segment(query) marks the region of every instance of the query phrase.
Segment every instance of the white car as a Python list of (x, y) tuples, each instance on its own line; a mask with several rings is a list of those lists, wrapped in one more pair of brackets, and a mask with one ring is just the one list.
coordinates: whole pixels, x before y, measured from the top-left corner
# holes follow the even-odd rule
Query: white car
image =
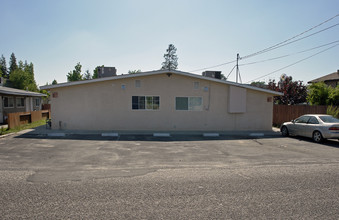
[(283, 136), (287, 136), (291, 135), (308, 137), (312, 138), (315, 142), (319, 143), (324, 141), (326, 139), (339, 139), (339, 119), (334, 118), (333, 116), (320, 114), (307, 114), (302, 116), (290, 122), (286, 122), (282, 124), (280, 130)]

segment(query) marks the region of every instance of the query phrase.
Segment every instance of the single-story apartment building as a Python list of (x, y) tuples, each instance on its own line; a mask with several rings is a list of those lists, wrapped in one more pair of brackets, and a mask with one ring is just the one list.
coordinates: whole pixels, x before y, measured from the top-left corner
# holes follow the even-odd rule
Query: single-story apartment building
[(42, 97), (46, 96), (45, 94), (28, 91), (22, 90), (17, 89), (8, 87), (0, 86), (0, 123), (4, 123), (8, 113), (21, 112), (27, 112), (41, 110), (42, 104)]
[(269, 90), (236, 83), (210, 77), (174, 70), (159, 70), (147, 72), (107, 77), (96, 79), (64, 83), (53, 85), (42, 86), (41, 89), (49, 90), (51, 94), (51, 107), (52, 129), (102, 130), (117, 131), (231, 131), (252, 130), (263, 131), (272, 129), (273, 96), (283, 95), (281, 93)]

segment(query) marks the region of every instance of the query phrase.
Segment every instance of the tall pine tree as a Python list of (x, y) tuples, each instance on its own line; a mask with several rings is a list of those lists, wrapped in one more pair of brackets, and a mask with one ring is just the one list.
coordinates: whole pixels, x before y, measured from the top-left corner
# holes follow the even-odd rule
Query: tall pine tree
[(6, 61), (5, 57), (2, 55), (0, 59), (0, 66), (1, 76), (8, 79), (8, 73)]
[(28, 63), (27, 61), (23, 62), (24, 61), (19, 60), (18, 65), (14, 53), (12, 53), (10, 59), (9, 84), (8, 82), (7, 86), (19, 89), (33, 91), (37, 93), (38, 89), (34, 76), (34, 68), (33, 63)]
[(18, 67), (15, 55), (13, 52), (10, 57), (9, 66), (10, 64), (9, 69), (9, 74), (8, 78), (10, 77), (11, 73), (13, 73), (17, 68), (18, 70)]
[(178, 61), (178, 58), (176, 54), (176, 50), (177, 50), (173, 44), (170, 44), (167, 50), (165, 51), (168, 53), (164, 54), (165, 61), (162, 64), (162, 70), (173, 70), (177, 69), (178, 64), (177, 59)]
[(26, 60), (24, 64), (24, 73), (25, 71), (28, 75), (28, 86), (30, 91), (36, 91), (38, 90), (34, 75), (34, 67), (32, 61), (29, 65)]

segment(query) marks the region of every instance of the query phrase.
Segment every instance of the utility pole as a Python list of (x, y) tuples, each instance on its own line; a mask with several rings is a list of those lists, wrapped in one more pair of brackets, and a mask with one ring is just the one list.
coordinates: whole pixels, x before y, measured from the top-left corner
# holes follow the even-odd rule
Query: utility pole
[(239, 56), (239, 52), (237, 55), (236, 66), (236, 83), (238, 83), (239, 67), (238, 62), (240, 58)]

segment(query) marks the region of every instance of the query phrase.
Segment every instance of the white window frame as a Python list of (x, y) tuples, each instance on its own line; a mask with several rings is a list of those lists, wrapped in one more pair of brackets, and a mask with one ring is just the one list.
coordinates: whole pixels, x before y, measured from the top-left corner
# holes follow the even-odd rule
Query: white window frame
[[(19, 108), (25, 108), (25, 101), (25, 97), (16, 97), (16, 107)], [(23, 106), (21, 106), (21, 100), (22, 98), (24, 101), (23, 102)], [(19, 99), (20, 101), (18, 101)], [(20, 106), (19, 104), (20, 102)]]
[[(155, 111), (160, 110), (160, 96), (158, 95), (135, 95), (133, 96), (132, 97), (132, 110), (139, 111), (143, 111), (141, 110), (148, 111)], [(134, 108), (133, 107), (133, 97), (144, 97), (145, 103), (145, 107), (144, 109), (136, 108), (138, 109)], [(153, 97), (158, 97), (159, 101), (158, 108), (153, 108), (154, 106)], [(152, 108), (149, 108), (149, 103), (147, 103), (147, 98), (152, 98)]]
[[(9, 109), (10, 108), (14, 108), (14, 97), (6, 96), (4, 96), (3, 102), (4, 104), (3, 103), (4, 107), (4, 108)], [(7, 106), (6, 108), (5, 104), (5, 100), (4, 99), (7, 98), (8, 100), (8, 105), (10, 102), (9, 101), (11, 98), (12, 102), (12, 106)]]
[[(174, 102), (175, 100), (175, 110), (178, 111), (203, 111), (203, 97), (201, 96), (176, 96)], [(177, 98), (187, 98), (188, 103), (186, 104), (188, 104), (187, 109), (177, 109)], [(191, 98), (192, 99), (195, 98), (200, 98), (201, 100), (201, 104), (199, 108), (197, 109), (198, 108), (193, 108), (193, 106), (190, 106), (191, 102)]]

